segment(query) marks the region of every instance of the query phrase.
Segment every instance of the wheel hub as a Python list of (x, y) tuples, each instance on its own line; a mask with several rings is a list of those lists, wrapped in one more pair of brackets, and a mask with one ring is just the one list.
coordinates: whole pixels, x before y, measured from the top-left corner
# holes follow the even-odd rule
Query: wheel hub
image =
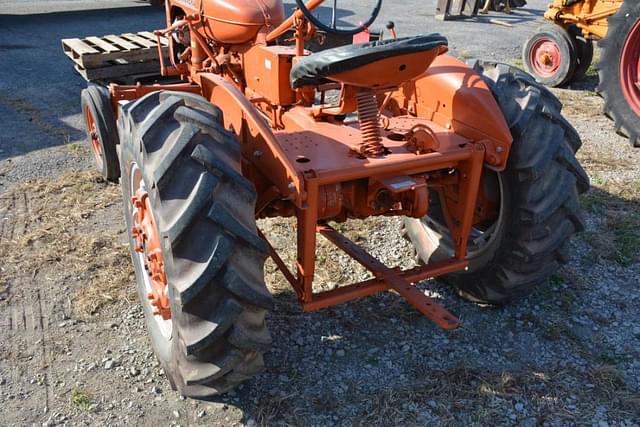
[(535, 72), (542, 77), (551, 77), (557, 73), (561, 64), (561, 54), (559, 46), (552, 40), (548, 38), (540, 38), (532, 47), (530, 53), (530, 62)]
[(640, 21), (638, 21), (631, 30), (626, 40), (621, 54), (620, 67), (620, 78), (623, 94), (627, 102), (636, 115), (640, 116)]
[(150, 279), (151, 291), (146, 295), (154, 309), (153, 315), (161, 316), (164, 320), (171, 319), (171, 314), (166, 274), (164, 268), (165, 264), (159, 235), (152, 212), (148, 194), (141, 180), (140, 184), (131, 199), (133, 210), (133, 224), (131, 233), (134, 243), (134, 250), (143, 255), (145, 269)]
[(96, 163), (99, 169), (102, 169), (103, 163), (103, 158), (102, 147), (96, 123), (92, 113), (88, 106), (85, 109), (85, 119), (92, 150), (96, 161)]

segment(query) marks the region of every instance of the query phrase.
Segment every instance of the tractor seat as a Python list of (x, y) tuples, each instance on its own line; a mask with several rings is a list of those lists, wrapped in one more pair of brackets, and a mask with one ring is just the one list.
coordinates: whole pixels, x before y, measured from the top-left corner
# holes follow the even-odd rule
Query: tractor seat
[(318, 52), (302, 58), (293, 66), (290, 75), (291, 86), (295, 89), (305, 86), (317, 85), (333, 81), (360, 87), (392, 87), (397, 86), (422, 74), (439, 54), (446, 52), (448, 44), (447, 39), (439, 34), (417, 36), (383, 40), (360, 44), (347, 45)]

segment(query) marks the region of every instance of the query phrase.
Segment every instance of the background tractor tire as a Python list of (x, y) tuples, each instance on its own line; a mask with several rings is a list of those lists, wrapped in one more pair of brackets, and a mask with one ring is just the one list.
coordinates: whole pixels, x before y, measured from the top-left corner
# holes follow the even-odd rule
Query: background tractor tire
[(240, 173), (240, 147), (233, 134), (223, 128), (221, 110), (200, 96), (177, 92), (154, 92), (124, 106), (118, 122), (118, 128), (122, 144), (121, 153), (122, 185), (127, 222), (130, 230), (132, 225), (132, 171), (140, 171), (149, 195), (149, 200), (161, 239), (170, 300), (171, 316), (170, 324), (153, 314), (151, 305), (147, 300), (144, 282), (147, 273), (138, 253), (132, 250), (138, 288), (154, 350), (172, 384), (182, 395), (197, 398), (206, 398), (227, 391), (263, 369), (263, 354), (270, 346), (271, 338), (265, 324), (265, 314), (273, 307), (273, 300), (264, 283), (263, 266), (267, 251), (266, 242), (258, 236), (254, 216), (256, 193), (253, 185)]
[(573, 77), (577, 64), (577, 53), (571, 35), (562, 27), (555, 25), (545, 25), (526, 41), (523, 47), (522, 58), (526, 71), (533, 75), (538, 82), (551, 87), (559, 87), (568, 83)]
[(615, 122), (615, 129), (621, 135), (627, 137), (634, 146), (640, 146), (640, 89), (639, 74), (640, 60), (638, 56), (640, 49), (640, 1), (626, 0), (616, 14), (608, 19), (609, 28), (606, 37), (599, 42), (602, 52), (599, 67), (599, 75), (600, 83), (597, 89), (598, 93), (604, 98), (605, 103), (604, 110), (605, 114)]
[(94, 155), (96, 167), (105, 179), (111, 181), (117, 181), (120, 176), (119, 162), (116, 149), (118, 143), (118, 135), (116, 127), (116, 123), (112, 109), (108, 88), (90, 83), (87, 88), (82, 91), (81, 96), (81, 106), (91, 150)]
[(568, 29), (573, 43), (576, 54), (576, 67), (573, 74), (570, 79), (570, 82), (576, 82), (582, 80), (585, 76), (592, 62), (594, 53), (594, 49), (592, 40), (584, 38), (580, 29), (577, 26), (573, 25)]
[[(485, 226), (484, 243), (470, 245), (468, 271), (450, 274), (441, 278), (457, 289), (460, 295), (475, 302), (497, 305), (501, 305), (526, 295), (538, 285), (544, 283), (569, 257), (569, 239), (575, 233), (584, 229), (577, 195), (589, 189), (588, 177), (575, 158), (575, 153), (581, 144), (578, 134), (560, 114), (561, 104), (547, 89), (538, 84), (527, 74), (505, 64), (477, 62), (472, 65), (490, 87), (509, 125), (514, 139), (505, 171), (498, 173), (486, 170), (482, 177), (486, 194), (498, 194), (499, 214), (492, 226)], [(405, 232), (414, 245), (420, 261), (427, 263), (451, 257), (454, 247), (449, 236), (434, 226), (440, 207), (435, 196), (428, 215), (422, 219), (405, 218)], [(487, 184), (492, 184), (492, 191), (488, 191)]]

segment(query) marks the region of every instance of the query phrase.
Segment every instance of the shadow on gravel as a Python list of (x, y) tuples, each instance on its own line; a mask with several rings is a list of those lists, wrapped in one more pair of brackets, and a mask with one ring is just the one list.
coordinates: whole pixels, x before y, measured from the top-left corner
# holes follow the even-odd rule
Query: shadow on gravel
[(599, 83), (599, 79), (597, 75), (587, 75), (579, 81), (571, 83), (567, 89), (580, 90), (584, 90), (588, 91), (595, 92)]

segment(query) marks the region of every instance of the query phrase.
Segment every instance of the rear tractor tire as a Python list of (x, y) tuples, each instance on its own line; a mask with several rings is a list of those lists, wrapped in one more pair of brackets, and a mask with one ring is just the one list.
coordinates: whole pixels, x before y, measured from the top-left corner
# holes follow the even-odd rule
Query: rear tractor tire
[(627, 137), (634, 146), (640, 146), (640, 2), (627, 0), (622, 5), (618, 12), (608, 20), (609, 27), (606, 37), (599, 42), (602, 52), (599, 67), (599, 73), (600, 83), (597, 90), (605, 102), (604, 113), (615, 122), (615, 129), (621, 135)]
[[(570, 236), (584, 229), (577, 195), (589, 189), (589, 179), (574, 156), (581, 144), (578, 134), (561, 115), (561, 104), (547, 89), (537, 83), (526, 73), (504, 64), (476, 62), (473, 66), (489, 86), (502, 110), (513, 135), (513, 141), (506, 169), (502, 172), (484, 171), (482, 181), (484, 197), (493, 202), (495, 214), (490, 221), (474, 225), (469, 241), (468, 271), (446, 275), (442, 279), (454, 287), (462, 297), (481, 304), (502, 305), (526, 295), (549, 278), (560, 265), (568, 261)], [(453, 256), (454, 245), (443, 220), (442, 208), (437, 194), (433, 194), (428, 215), (421, 219), (405, 218), (405, 231), (415, 247), (420, 262), (429, 263)]]
[(101, 174), (106, 180), (113, 181), (117, 181), (120, 176), (120, 170), (116, 147), (119, 143), (115, 120), (111, 105), (109, 92), (107, 88), (94, 84), (90, 84), (87, 88), (82, 91), (81, 96), (81, 106), (87, 132), (88, 141), (94, 157), (96, 167)]
[(118, 129), (122, 144), (121, 153), (122, 187), (133, 262), (135, 269), (137, 286), (154, 350), (171, 383), (182, 395), (195, 398), (207, 398), (231, 389), (263, 369), (263, 354), (270, 346), (271, 338), (265, 324), (265, 314), (272, 308), (273, 300), (264, 283), (263, 266), (267, 251), (266, 242), (258, 236), (254, 216), (256, 193), (253, 185), (240, 172), (240, 147), (234, 136), (222, 126), (222, 111), (200, 96), (178, 92), (154, 92), (124, 106), (118, 122)]
[(525, 68), (537, 81), (547, 86), (558, 87), (565, 85), (571, 81), (578, 64), (576, 47), (571, 35), (562, 27), (555, 25), (545, 25), (535, 34), (528, 39), (523, 47), (522, 57)]

